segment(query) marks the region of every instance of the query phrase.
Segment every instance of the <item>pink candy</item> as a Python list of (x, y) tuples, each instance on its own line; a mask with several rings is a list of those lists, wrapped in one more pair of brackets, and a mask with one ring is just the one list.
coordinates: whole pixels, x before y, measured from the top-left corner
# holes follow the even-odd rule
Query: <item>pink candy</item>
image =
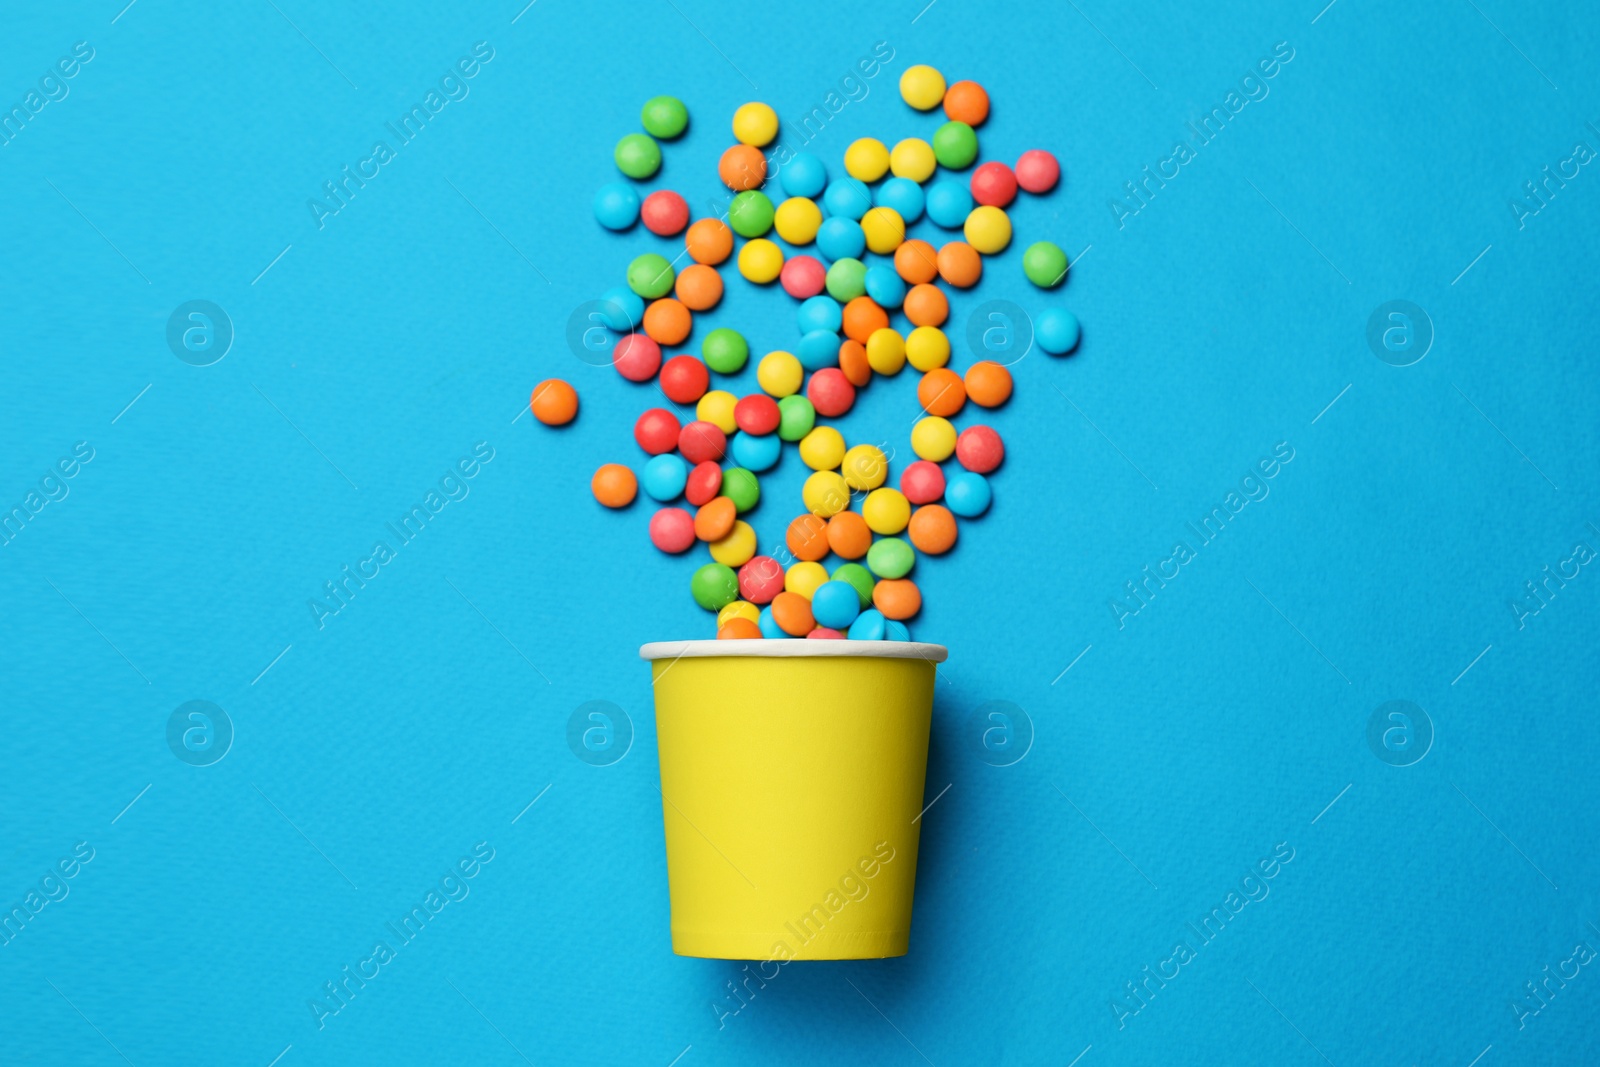
[(820, 261), (808, 255), (799, 255), (787, 260), (781, 270), (779, 278), (780, 283), (788, 294), (797, 299), (806, 299), (820, 294), (824, 289), (826, 278), (826, 271)]

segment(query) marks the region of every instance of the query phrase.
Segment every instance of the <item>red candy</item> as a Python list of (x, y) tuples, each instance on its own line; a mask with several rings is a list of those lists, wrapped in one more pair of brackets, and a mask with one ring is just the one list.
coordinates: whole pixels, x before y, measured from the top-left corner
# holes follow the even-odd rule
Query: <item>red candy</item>
[[(704, 505), (717, 495), (721, 487), (722, 473), (720, 466), (715, 462), (708, 460), (696, 464), (689, 473), (685, 489), (685, 496), (689, 503), (697, 507)], [(680, 434), (680, 448), (683, 444), (684, 434)]]
[(970, 181), (970, 189), (974, 200), (979, 204), (1004, 208), (1014, 200), (1018, 186), (1018, 177), (1005, 164), (992, 160), (981, 165), (973, 172)]
[(637, 421), (634, 430), (636, 442), (648, 453), (654, 455), (670, 452), (677, 447), (681, 429), (680, 423), (676, 416), (664, 409), (653, 408), (644, 412)]
[(696, 542), (693, 518), (685, 509), (668, 506), (656, 512), (649, 522), (649, 538), (660, 551), (674, 554), (684, 552)]
[(661, 367), (659, 382), (663, 393), (676, 403), (685, 405), (697, 402), (709, 387), (709, 373), (703, 361), (689, 355), (679, 355), (669, 360)]
[(946, 482), (942, 469), (935, 463), (925, 460), (917, 460), (908, 465), (901, 474), (900, 489), (910, 503), (918, 506), (935, 502), (943, 496)]
[(1024, 152), (1017, 162), (1015, 169), (1016, 182), (1025, 191), (1036, 194), (1047, 192), (1057, 184), (1060, 176), (1059, 164), (1053, 155), (1047, 151), (1034, 149)]
[(963, 467), (975, 473), (986, 474), (997, 468), (1004, 459), (1005, 450), (1000, 435), (987, 426), (978, 425), (969, 427), (958, 435), (956, 446), (956, 457)]
[(774, 399), (764, 394), (752, 394), (737, 401), (734, 412), (735, 423), (739, 429), (754, 436), (760, 436), (772, 433), (778, 428), (781, 418), (779, 407)]
[(661, 366), (662, 358), (660, 348), (656, 341), (642, 333), (632, 333), (618, 341), (613, 351), (613, 364), (623, 377), (634, 382), (644, 382), (654, 377)]
[(848, 412), (854, 403), (856, 388), (839, 368), (826, 368), (813, 373), (807, 386), (807, 396), (818, 414), (828, 417), (838, 417)]
[(738, 570), (738, 583), (741, 598), (758, 605), (766, 605), (784, 589), (785, 573), (781, 564), (771, 557), (756, 555)]
[(819, 626), (811, 631), (806, 635), (808, 639), (829, 639), (836, 640), (846, 638), (845, 634), (835, 629)]
[[(695, 465), (725, 459), (727, 443), (726, 435), (715, 424), (697, 420), (684, 426), (677, 439), (677, 445), (685, 460)], [(720, 471), (717, 479), (720, 485)]]
[(658, 190), (645, 197), (640, 209), (640, 216), (644, 226), (653, 233), (662, 236), (673, 236), (683, 231), (688, 224), (690, 210), (682, 196), (670, 190)]
[(779, 281), (789, 295), (797, 299), (806, 299), (820, 294), (825, 286), (826, 270), (819, 260), (807, 255), (800, 255), (787, 260), (781, 270)]

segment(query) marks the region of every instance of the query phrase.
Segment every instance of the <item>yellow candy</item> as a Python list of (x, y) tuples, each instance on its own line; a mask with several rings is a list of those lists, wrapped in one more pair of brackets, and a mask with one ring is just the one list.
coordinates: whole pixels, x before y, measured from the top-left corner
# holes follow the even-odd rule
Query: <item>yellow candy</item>
[(810, 243), (814, 240), (823, 218), (820, 208), (810, 198), (796, 197), (785, 200), (776, 210), (774, 217), (774, 228), (782, 239), (792, 245), (802, 246)]
[(866, 212), (860, 221), (869, 250), (880, 255), (891, 255), (905, 239), (906, 231), (904, 220), (894, 209), (885, 207), (873, 207)]
[(909, 501), (900, 491), (886, 486), (874, 490), (868, 494), (861, 508), (862, 515), (869, 528), (876, 533), (888, 536), (898, 534), (906, 528), (910, 520), (911, 508)]
[(953, 424), (943, 417), (931, 416), (919, 420), (912, 429), (911, 438), (912, 449), (919, 458), (938, 463), (948, 459), (955, 451), (957, 432)]
[(753, 528), (746, 522), (738, 519), (731, 530), (724, 538), (709, 544), (710, 554), (715, 561), (734, 568), (740, 567), (755, 555), (757, 547), (757, 536)]
[(928, 142), (918, 138), (909, 138), (898, 142), (890, 154), (890, 169), (895, 176), (908, 178), (919, 183), (927, 181), (934, 173), (937, 163), (932, 147)]
[(981, 254), (992, 255), (1004, 250), (1011, 238), (1012, 230), (1008, 216), (1001, 208), (990, 205), (981, 205), (973, 209), (966, 219), (963, 230), (968, 244)]
[(946, 81), (939, 71), (929, 65), (915, 65), (905, 70), (900, 79), (899, 87), (902, 97), (909, 105), (918, 110), (928, 111), (942, 103), (946, 90)]
[(807, 561), (796, 563), (787, 570), (785, 576), (785, 591), (794, 593), (810, 600), (818, 587), (829, 579), (828, 573), (821, 563)]
[(867, 361), (874, 372), (887, 376), (891, 376), (899, 372), (905, 364), (907, 356), (906, 342), (898, 332), (888, 326), (876, 330), (870, 335), (866, 344)]
[(948, 361), (951, 351), (949, 340), (941, 329), (931, 326), (920, 326), (912, 330), (905, 340), (905, 357), (915, 369), (924, 373), (944, 366)]
[(888, 475), (888, 459), (880, 449), (872, 445), (858, 445), (846, 452), (842, 466), (843, 480), (850, 488), (860, 490), (873, 490), (884, 484)]
[(720, 390), (712, 390), (702, 395), (696, 406), (696, 416), (698, 420), (708, 422), (716, 426), (726, 434), (732, 434), (737, 428), (734, 413), (738, 398), (728, 392)]
[(852, 143), (846, 150), (844, 156), (844, 164), (847, 174), (862, 181), (870, 183), (878, 180), (888, 171), (890, 164), (890, 153), (882, 142), (874, 138), (861, 138)]
[(771, 107), (764, 103), (752, 102), (740, 106), (733, 115), (732, 130), (738, 142), (760, 148), (771, 142), (777, 134), (779, 123), (778, 117)]
[(743, 618), (755, 623), (759, 623), (760, 608), (751, 602), (740, 600), (736, 600), (725, 606), (717, 615), (717, 627), (719, 631), (726, 623), (735, 618)]
[(821, 470), (809, 476), (803, 486), (802, 497), (807, 510), (822, 518), (827, 518), (847, 508), (850, 501), (850, 486), (840, 474), (831, 470)]
[(800, 389), (804, 376), (804, 368), (798, 359), (788, 352), (774, 351), (763, 357), (757, 367), (757, 380), (761, 388), (770, 395), (779, 399), (794, 394)]
[(834, 471), (842, 464), (846, 449), (844, 439), (839, 431), (829, 426), (817, 426), (799, 442), (799, 451), (802, 461), (815, 471)]
[(747, 242), (740, 251), (738, 258), (738, 266), (741, 274), (750, 281), (759, 284), (767, 284), (779, 277), (784, 261), (783, 253), (775, 243), (765, 238), (757, 238)]

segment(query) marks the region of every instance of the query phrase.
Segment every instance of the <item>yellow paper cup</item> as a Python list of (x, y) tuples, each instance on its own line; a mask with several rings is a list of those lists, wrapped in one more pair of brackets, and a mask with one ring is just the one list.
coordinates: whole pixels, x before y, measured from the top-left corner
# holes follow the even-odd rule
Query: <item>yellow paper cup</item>
[(936, 665), (948, 655), (943, 646), (905, 642), (829, 640), (708, 640), (646, 644), (640, 656), (652, 662), (674, 950), (678, 955), (733, 959), (858, 959), (905, 955), (908, 945)]

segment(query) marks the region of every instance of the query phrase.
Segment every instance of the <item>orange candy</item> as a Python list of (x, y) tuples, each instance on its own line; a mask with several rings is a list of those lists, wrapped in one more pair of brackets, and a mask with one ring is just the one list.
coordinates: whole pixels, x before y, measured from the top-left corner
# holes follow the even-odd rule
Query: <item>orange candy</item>
[(678, 301), (691, 311), (704, 311), (713, 308), (720, 300), (723, 294), (723, 283), (719, 273), (713, 267), (697, 262), (686, 267), (678, 273), (675, 284), (675, 295)]
[(987, 118), (990, 104), (988, 95), (981, 85), (973, 81), (964, 80), (953, 83), (947, 88), (943, 102), (944, 111), (950, 120), (962, 122), (973, 127), (981, 125)]
[(737, 192), (759, 188), (766, 179), (767, 167), (765, 156), (759, 148), (744, 144), (737, 144), (727, 149), (720, 158), (718, 169), (721, 180), (731, 189)]
[(833, 552), (843, 559), (857, 560), (866, 554), (872, 543), (872, 532), (861, 515), (848, 511), (839, 511), (828, 520), (827, 541)]
[(809, 600), (797, 594), (785, 591), (777, 594), (770, 605), (772, 619), (782, 631), (794, 637), (803, 637), (816, 627)]
[(981, 361), (972, 365), (965, 374), (965, 385), (967, 396), (978, 405), (991, 408), (1000, 406), (1011, 396), (1013, 385), (1012, 378), (1006, 367), (991, 361)]
[(728, 535), (733, 529), (737, 514), (736, 506), (731, 498), (718, 496), (699, 508), (694, 520), (694, 531), (697, 538), (708, 543), (717, 541)]
[(882, 579), (875, 584), (872, 597), (874, 606), (887, 618), (895, 620), (903, 620), (913, 617), (921, 608), (921, 595), (916, 585), (910, 579)]
[(865, 346), (862, 342), (851, 339), (847, 339), (841, 343), (839, 354), (839, 367), (848, 381), (858, 388), (865, 386), (870, 383), (873, 373), (867, 358)]
[(626, 466), (612, 463), (603, 465), (596, 470), (591, 482), (591, 489), (597, 501), (608, 508), (622, 508), (628, 506), (635, 498), (637, 491), (637, 481), (633, 472)]
[(733, 251), (734, 239), (731, 229), (718, 218), (706, 218), (693, 223), (686, 232), (685, 243), (690, 257), (700, 264), (715, 265), (726, 261)]
[(530, 410), (539, 421), (550, 426), (566, 425), (575, 417), (578, 405), (578, 395), (569, 383), (559, 379), (547, 379), (537, 384), (530, 397)]
[(790, 552), (800, 560), (815, 562), (824, 559), (829, 551), (829, 540), (827, 534), (827, 522), (818, 516), (810, 513), (798, 517), (791, 522), (786, 533), (786, 543)]
[(920, 239), (907, 239), (894, 252), (894, 266), (900, 277), (909, 284), (915, 285), (931, 282), (939, 273), (937, 265), (938, 257), (932, 245)]
[(843, 331), (847, 337), (864, 345), (875, 330), (889, 327), (889, 318), (887, 312), (867, 296), (858, 296), (849, 301), (843, 309)]
[[(903, 307), (904, 315), (916, 326), (940, 326), (947, 320), (949, 308), (947, 299), (941, 290), (930, 284), (919, 284), (912, 287), (905, 298)], [(848, 305), (846, 311), (848, 317)]]
[(937, 254), (938, 275), (947, 283), (958, 288), (968, 288), (977, 284), (982, 277), (982, 259), (978, 252), (965, 242), (953, 241), (943, 246)]
[(927, 414), (945, 417), (953, 416), (961, 410), (967, 399), (966, 389), (961, 377), (948, 368), (941, 367), (928, 372), (923, 377), (918, 386), (918, 401)]
[(747, 618), (737, 617), (731, 619), (717, 631), (717, 640), (761, 639), (763, 636), (758, 625)]
[(909, 538), (918, 551), (932, 555), (942, 554), (954, 546), (958, 535), (956, 517), (945, 507), (938, 504), (930, 504), (918, 508), (911, 517), (908, 529)]
[(643, 328), (647, 336), (661, 345), (678, 345), (688, 336), (692, 325), (692, 317), (687, 307), (676, 299), (664, 298), (653, 301), (646, 309), (643, 319)]

